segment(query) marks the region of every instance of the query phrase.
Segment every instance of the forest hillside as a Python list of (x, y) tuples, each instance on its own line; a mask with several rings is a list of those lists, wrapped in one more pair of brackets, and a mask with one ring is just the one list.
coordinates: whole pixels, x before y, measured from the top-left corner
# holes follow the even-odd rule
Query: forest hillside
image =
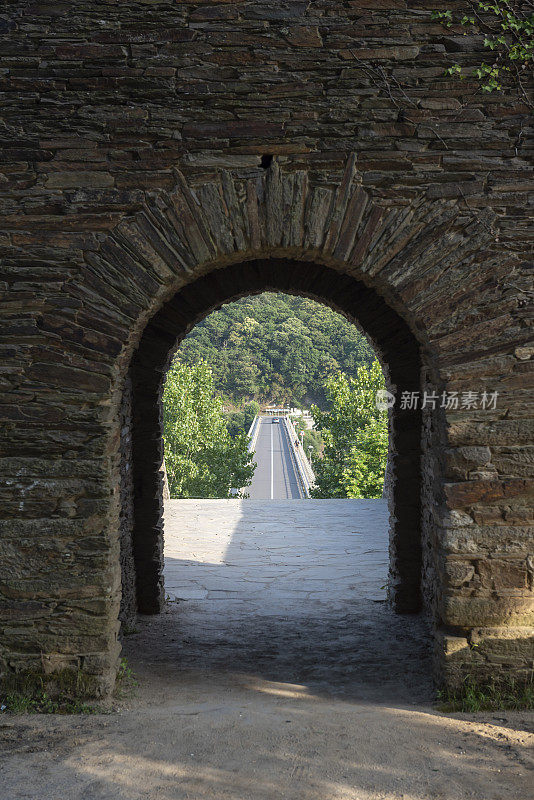
[(375, 358), (372, 348), (352, 323), (327, 307), (312, 300), (280, 293), (264, 293), (233, 302), (212, 313), (196, 326), (181, 344), (177, 357), (183, 363), (192, 366), (203, 360), (212, 368), (216, 390), (227, 403), (240, 406), (249, 401), (287, 403), (309, 407), (313, 403), (323, 408), (326, 400), (324, 384), (328, 377), (341, 371), (355, 377), (359, 365), (369, 366)]

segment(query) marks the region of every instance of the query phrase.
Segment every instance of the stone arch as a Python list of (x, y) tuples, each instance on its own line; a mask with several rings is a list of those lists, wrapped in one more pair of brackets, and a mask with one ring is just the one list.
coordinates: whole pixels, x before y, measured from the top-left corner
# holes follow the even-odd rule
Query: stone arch
[[(94, 677), (95, 692), (105, 691), (113, 681), (118, 655), (121, 402), (132, 356), (151, 335), (159, 315), (175, 297), (190, 307), (189, 316), (176, 307), (171, 331), (165, 332), (165, 311), (160, 319), (168, 353), (170, 337), (221, 301), (223, 275), (247, 276), (260, 264), (290, 264), (313, 283), (312, 294), (343, 310), (343, 286), (355, 286), (402, 322), (423, 363), (422, 386), (433, 390), (474, 388), (471, 382), (491, 380), (493, 389), (502, 389), (508, 409), (485, 417), (467, 412), (436, 411), (423, 420), (422, 487), (423, 567), (436, 626), (437, 675), (452, 685), (473, 669), (481, 676), (492, 674), (506, 652), (506, 666), (520, 677), (529, 668), (528, 627), (532, 618), (531, 566), (527, 558), (528, 485), (521, 461), (531, 433), (521, 399), (510, 398), (510, 382), (520, 378), (529, 335), (504, 284), (518, 257), (496, 247), (491, 212), (473, 212), (455, 200), (431, 200), (424, 194), (367, 193), (354, 156), (340, 169), (275, 158), (267, 169), (249, 167), (217, 171), (207, 168), (174, 170), (175, 189), (146, 192), (139, 210), (120, 219), (90, 220), (99, 229), (77, 239), (72, 255), (60, 238), (52, 241), (65, 276), (35, 314), (35, 345), (17, 373), (17, 391), (36, 394), (35, 422), (43, 432), (36, 444), (30, 426), (27, 437), (13, 438), (14, 474), (23, 487), (22, 499), (8, 528), (10, 559), (24, 564), (24, 580), (6, 578), (2, 586), (8, 612), (0, 658), (3, 669), (78, 667)], [(329, 299), (326, 285), (335, 274), (340, 296)], [(28, 555), (29, 541), (50, 557), (38, 560)], [(47, 504), (33, 494), (44, 487), (52, 494)], [(202, 282), (202, 300), (198, 306), (192, 287)], [(17, 457), (18, 442), (24, 442), (23, 465)], [(24, 411), (13, 409), (13, 420), (25, 420)]]
[[(152, 197), (139, 214), (122, 222), (91, 260), (104, 259), (106, 273), (117, 259), (144, 266), (143, 279), (148, 271), (156, 289), (130, 347), (136, 347), (132, 371), (135, 433), (133, 443), (134, 559), (137, 563), (137, 603), (142, 612), (157, 612), (162, 604), (162, 515), (159, 470), (162, 458), (158, 400), (163, 376), (176, 341), (211, 309), (234, 297), (269, 288), (299, 292), (324, 301), (363, 324), (389, 369), (391, 382), (397, 390), (418, 391), (426, 381), (440, 385), (438, 354), (429, 342), (424, 317), (412, 308), (423, 291), (442, 282), (441, 293), (446, 292), (451, 270), (461, 268), (466, 274), (478, 251), (491, 237), (489, 217), (478, 224), (460, 212), (456, 201), (433, 203), (419, 196), (408, 203), (376, 203), (362, 187), (353, 155), (338, 176), (296, 169), (286, 160), (283, 170), (275, 159), (267, 170), (245, 175), (225, 171), (189, 179), (176, 170), (176, 191)], [(441, 469), (436, 447), (445, 447), (445, 426), (438, 410), (425, 421), (425, 443), (421, 441), (421, 414), (395, 414), (392, 428), (398, 479), (393, 499), (392, 560), (393, 595), (399, 611), (415, 611), (420, 607), (421, 573), (424, 569), (427, 601), (439, 620), (440, 585), (436, 573), (437, 548), (432, 540), (432, 505), (442, 503), (440, 480), (421, 480), (421, 444), (436, 476)], [(421, 552), (421, 525), (424, 529), (426, 553)], [(421, 517), (421, 498), (426, 506)]]
[[(399, 397), (404, 392), (420, 392), (422, 363), (419, 345), (406, 323), (375, 292), (345, 273), (314, 263), (284, 259), (265, 259), (239, 263), (211, 272), (184, 287), (160, 309), (147, 325), (132, 361), (128, 391), (132, 390), (133, 551), (136, 579), (137, 607), (142, 613), (158, 613), (163, 605), (163, 589), (161, 578), (163, 567), (163, 518), (161, 466), (162, 462), (161, 391), (171, 356), (184, 335), (211, 310), (238, 297), (270, 290), (301, 294), (329, 305), (359, 325), (370, 339), (385, 369), (390, 388)], [(390, 420), (390, 463), (393, 479), (390, 500), (392, 519), (391, 542), (391, 596), (399, 612), (415, 612), (421, 609), (421, 504), (420, 500), (421, 410), (402, 410), (393, 408)], [(123, 576), (123, 587), (129, 579)]]

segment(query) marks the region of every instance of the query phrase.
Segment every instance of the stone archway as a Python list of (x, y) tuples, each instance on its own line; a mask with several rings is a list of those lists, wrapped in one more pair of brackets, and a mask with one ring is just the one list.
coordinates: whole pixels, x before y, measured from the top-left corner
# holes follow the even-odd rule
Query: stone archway
[[(175, 190), (147, 193), (140, 211), (79, 241), (78, 272), (66, 276), (60, 294), (49, 299), (36, 324), (41, 340), (20, 372), (20, 384), (37, 394), (39, 421), (46, 431), (33, 451), (39, 458), (13, 467), (25, 490), (8, 542), (9, 558), (23, 564), (24, 578), (4, 581), (9, 614), (4, 625), (2, 663), (8, 669), (77, 667), (94, 677), (94, 692), (106, 691), (114, 679), (118, 653), (121, 400), (134, 351), (137, 377), (141, 375), (147, 353), (161, 372), (175, 336), (226, 298), (267, 287), (267, 277), (253, 270), (272, 270), (272, 284), (320, 297), (351, 316), (368, 316), (366, 327), (375, 338), (398, 385), (457, 391), (483, 388), (488, 380), (508, 397), (509, 377), (521, 363), (528, 334), (514, 322), (514, 306), (494, 309), (511, 263), (493, 251), (492, 215), (465, 213), (455, 201), (431, 201), (426, 195), (373, 199), (364, 190), (352, 156), (342, 171), (301, 169), (286, 158), (283, 171), (275, 159), (266, 171), (260, 168), (184, 175), (175, 170)], [(436, 620), (436, 670), (439, 680), (452, 685), (470, 671), (481, 677), (494, 673), (497, 665), (521, 677), (529, 667), (530, 569), (525, 528), (528, 485), (509, 446), (524, 448), (530, 434), (519, 409), (486, 415), (438, 410), (423, 420), (422, 481), (411, 463), (400, 465), (422, 503), (423, 554), (411, 560), (418, 575), (422, 562), (429, 601)], [(146, 587), (140, 590), (142, 602), (157, 608), (157, 545), (154, 554), (138, 553), (148, 563)], [(158, 499), (152, 470), (145, 523), (155, 531)], [(400, 557), (400, 590), (413, 605), (415, 580)], [(153, 412), (146, 425), (149, 438), (156, 434), (156, 378), (147, 393)], [(48, 482), (54, 497), (48, 506), (31, 493)], [(413, 447), (413, 430), (399, 417), (396, 443), (406, 435)], [(372, 311), (390, 320), (381, 335)], [(403, 338), (407, 363), (395, 362)], [(46, 558), (30, 556), (33, 540)]]
[[(403, 392), (419, 393), (422, 365), (419, 345), (404, 321), (388, 307), (377, 293), (345, 273), (304, 261), (265, 259), (244, 262), (217, 270), (187, 285), (162, 307), (146, 327), (132, 362), (127, 389), (126, 406), (133, 408), (132, 433), (132, 467), (123, 462), (123, 476), (133, 473), (131, 488), (132, 501), (126, 497), (125, 502), (133, 507), (133, 555), (135, 561), (137, 608), (144, 613), (158, 613), (163, 605), (163, 589), (161, 578), (163, 567), (163, 518), (161, 471), (162, 458), (161, 393), (170, 358), (184, 335), (204, 316), (219, 305), (245, 295), (271, 290), (302, 294), (330, 305), (360, 325), (369, 337), (383, 365), (391, 389), (399, 398)], [(391, 566), (390, 596), (399, 612), (415, 612), (421, 609), (421, 410), (415, 409), (401, 410), (397, 405), (390, 416), (390, 445), (389, 460), (392, 477), (391, 507), (392, 525), (390, 544)], [(132, 580), (132, 576), (123, 575), (123, 587)], [(130, 586), (126, 592), (130, 598), (134, 593)], [(127, 524), (124, 536), (132, 535)]]

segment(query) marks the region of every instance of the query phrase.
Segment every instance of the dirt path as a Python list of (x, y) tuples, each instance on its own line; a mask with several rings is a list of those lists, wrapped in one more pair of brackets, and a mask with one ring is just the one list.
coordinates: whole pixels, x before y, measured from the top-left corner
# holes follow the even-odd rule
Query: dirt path
[(166, 513), (168, 607), (158, 618), (139, 618), (137, 632), (125, 639), (125, 651), (140, 684), (134, 696), (121, 702), (118, 713), (85, 717), (0, 717), (0, 800), (337, 800), (533, 800), (534, 715), (520, 712), (471, 715), (441, 715), (434, 708), (428, 632), (421, 618), (395, 616), (386, 604), (383, 587), (387, 568), (385, 510), (380, 501), (322, 503), (320, 516), (314, 504), (258, 507), (213, 501), (169, 506)]
[(249, 677), (225, 677), (211, 673), (182, 676), (178, 686), (164, 669), (156, 667), (143, 677), (139, 695), (118, 713), (107, 716), (0, 718), (2, 750), (0, 758), (0, 797), (4, 800), (275, 800), (417, 800), (473, 798), (477, 800), (528, 800), (532, 798), (533, 736), (532, 717), (519, 713), (443, 717), (427, 706), (404, 707), (319, 696), (301, 686)]

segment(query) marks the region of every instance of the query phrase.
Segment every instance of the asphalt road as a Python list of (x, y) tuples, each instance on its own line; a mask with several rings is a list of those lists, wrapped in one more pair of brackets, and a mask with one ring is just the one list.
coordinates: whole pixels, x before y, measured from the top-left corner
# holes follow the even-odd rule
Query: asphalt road
[(281, 420), (279, 424), (273, 423), (273, 417), (261, 417), (255, 452), (255, 459), (257, 466), (252, 483), (246, 490), (251, 499), (303, 499), (304, 496), (299, 484), (292, 461), (289, 442), (285, 427)]

